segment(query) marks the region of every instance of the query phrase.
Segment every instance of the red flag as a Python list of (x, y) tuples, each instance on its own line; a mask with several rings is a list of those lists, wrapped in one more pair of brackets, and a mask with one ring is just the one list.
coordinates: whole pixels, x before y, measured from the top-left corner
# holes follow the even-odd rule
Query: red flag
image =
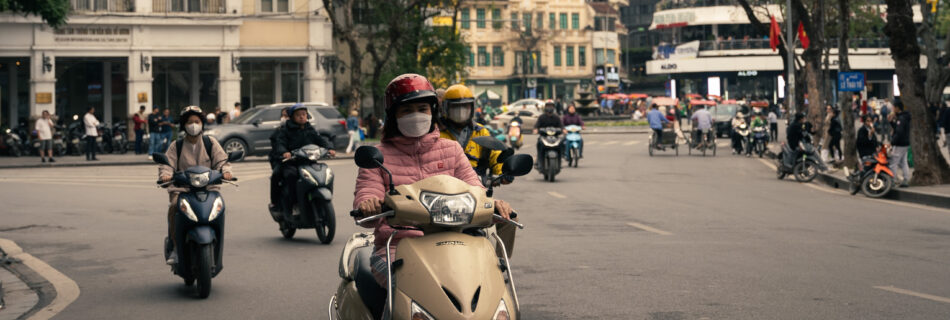
[(804, 29), (803, 23), (801, 21), (798, 27), (798, 33), (800, 40), (801, 43), (804, 49), (806, 49), (809, 47), (810, 41)]
[(773, 52), (775, 52), (779, 43), (780, 28), (774, 16), (770, 16), (771, 21), (769, 38), (770, 40), (770, 46)]

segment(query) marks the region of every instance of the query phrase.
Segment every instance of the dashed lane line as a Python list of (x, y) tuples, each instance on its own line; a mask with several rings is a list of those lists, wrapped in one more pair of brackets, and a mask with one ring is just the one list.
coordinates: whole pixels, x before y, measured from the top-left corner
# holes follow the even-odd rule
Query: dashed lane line
[(562, 199), (566, 199), (568, 197), (566, 196), (561, 194), (553, 191), (546, 192), (553, 197)]
[(630, 141), (623, 144), (625, 146), (629, 146), (634, 145), (640, 142), (641, 141)]
[(618, 141), (609, 141), (603, 144), (606, 145), (604, 146), (615, 144), (620, 142)]
[(589, 146), (592, 145), (596, 145), (600, 143), (600, 141), (589, 141), (584, 143)]
[(667, 231), (665, 231), (648, 226), (638, 223), (632, 222), (628, 222), (627, 225), (646, 231), (666, 236), (672, 235), (672, 233)]
[(874, 286), (874, 288), (891, 292), (920, 298), (944, 303), (950, 303), (950, 298), (932, 295), (899, 288), (891, 286)]

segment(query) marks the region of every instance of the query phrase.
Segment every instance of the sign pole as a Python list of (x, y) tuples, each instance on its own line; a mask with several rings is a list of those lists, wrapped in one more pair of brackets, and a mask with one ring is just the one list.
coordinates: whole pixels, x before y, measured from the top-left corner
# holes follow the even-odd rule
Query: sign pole
[(786, 36), (787, 50), (787, 59), (788, 79), (787, 84), (788, 88), (786, 96), (786, 100), (788, 101), (788, 112), (791, 113), (795, 112), (796, 108), (795, 79), (795, 39), (792, 14), (792, 0), (787, 0), (787, 5), (786, 9), (787, 13), (786, 17), (787, 37)]

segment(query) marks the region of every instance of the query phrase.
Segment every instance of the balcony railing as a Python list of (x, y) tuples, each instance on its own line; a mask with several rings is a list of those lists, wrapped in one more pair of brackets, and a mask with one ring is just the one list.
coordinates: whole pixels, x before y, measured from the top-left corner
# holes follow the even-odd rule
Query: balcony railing
[(92, 11), (117, 12), (134, 12), (134, 0), (70, 0), (71, 10), (75, 12), (88, 12)]
[(153, 7), (151, 11), (161, 13), (174, 13), (178, 12), (185, 13), (225, 13), (226, 11), (225, 4), (226, 0), (153, 0)]

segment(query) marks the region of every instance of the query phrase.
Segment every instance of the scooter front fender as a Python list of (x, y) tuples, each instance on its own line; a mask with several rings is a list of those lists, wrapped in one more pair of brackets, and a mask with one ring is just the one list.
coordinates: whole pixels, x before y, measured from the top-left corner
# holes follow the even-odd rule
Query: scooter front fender
[(325, 187), (317, 187), (313, 192), (314, 197), (325, 201), (331, 201), (333, 197), (332, 191), (329, 188)]
[(886, 166), (881, 165), (877, 165), (874, 169), (874, 173), (877, 174), (882, 172), (892, 177), (894, 177), (894, 175), (892, 171)]
[(188, 231), (186, 241), (195, 243), (200, 244), (209, 244), (213, 243), (216, 239), (216, 234), (214, 230), (211, 226), (198, 226)]

